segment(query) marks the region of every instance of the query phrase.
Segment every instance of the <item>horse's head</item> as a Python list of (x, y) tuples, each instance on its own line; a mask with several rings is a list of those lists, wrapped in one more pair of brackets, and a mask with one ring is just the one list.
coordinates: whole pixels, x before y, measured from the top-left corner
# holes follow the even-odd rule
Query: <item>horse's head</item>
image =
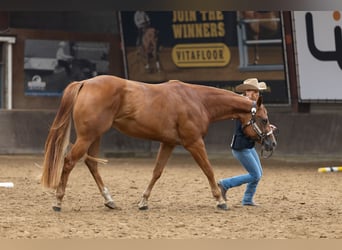
[(158, 38), (158, 30), (152, 27), (150, 27), (145, 30), (142, 38), (142, 42), (144, 50), (146, 54), (150, 54), (154, 52), (157, 48)]
[(258, 142), (262, 145), (262, 155), (264, 151), (269, 152), (268, 157), (272, 155), (273, 151), (277, 145), (277, 142), (274, 133), (277, 129), (274, 125), (270, 124), (268, 117), (267, 110), (262, 103), (262, 96), (260, 96), (256, 102), (254, 102), (250, 113), (248, 117), (244, 118), (245, 121), (242, 120), (243, 128), (244, 133), (252, 139)]

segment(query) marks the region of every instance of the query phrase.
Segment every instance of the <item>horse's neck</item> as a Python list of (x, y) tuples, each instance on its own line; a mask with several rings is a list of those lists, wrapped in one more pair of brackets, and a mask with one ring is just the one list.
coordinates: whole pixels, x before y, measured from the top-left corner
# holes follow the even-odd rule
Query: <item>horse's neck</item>
[(245, 97), (236, 94), (232, 92), (225, 93), (212, 95), (208, 94), (205, 98), (206, 98), (205, 103), (211, 121), (217, 121), (227, 119), (239, 119), (243, 115), (247, 113), (251, 110), (253, 102), (249, 99)]

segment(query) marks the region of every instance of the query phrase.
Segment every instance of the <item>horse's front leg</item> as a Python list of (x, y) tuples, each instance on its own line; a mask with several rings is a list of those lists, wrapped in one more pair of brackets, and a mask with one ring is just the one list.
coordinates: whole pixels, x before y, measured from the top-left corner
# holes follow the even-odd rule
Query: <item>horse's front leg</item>
[(208, 158), (203, 139), (200, 139), (196, 141), (196, 142), (186, 146), (185, 147), (191, 154), (202, 170), (207, 177), (214, 198), (216, 199), (217, 203), (217, 208), (225, 210), (229, 209), (228, 208), (226, 203), (222, 196), (215, 179), (213, 170)]
[(150, 196), (152, 189), (156, 182), (160, 177), (171, 154), (175, 146), (173, 145), (169, 145), (161, 142), (158, 154), (156, 159), (156, 163), (153, 172), (152, 179), (151, 179), (149, 184), (145, 191), (144, 191), (141, 199), (138, 205), (138, 206), (140, 210), (144, 210), (148, 209), (148, 199)]
[(86, 159), (85, 162), (93, 177), (99, 189), (100, 193), (101, 193), (105, 200), (105, 201), (104, 205), (109, 208), (112, 209), (113, 209), (116, 207), (114, 202), (109, 191), (107, 187), (106, 188), (101, 177), (98, 170), (97, 162), (91, 159)]

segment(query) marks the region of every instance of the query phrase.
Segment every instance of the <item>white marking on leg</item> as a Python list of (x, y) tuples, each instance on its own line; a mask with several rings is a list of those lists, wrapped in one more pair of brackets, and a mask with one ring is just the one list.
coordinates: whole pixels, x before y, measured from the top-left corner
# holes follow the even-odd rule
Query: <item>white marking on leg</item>
[(148, 201), (146, 197), (142, 197), (138, 205), (139, 208), (143, 208), (148, 207)]
[(110, 194), (108, 189), (105, 187), (104, 188), (102, 192), (103, 197), (104, 197), (106, 202), (113, 202), (113, 200)]

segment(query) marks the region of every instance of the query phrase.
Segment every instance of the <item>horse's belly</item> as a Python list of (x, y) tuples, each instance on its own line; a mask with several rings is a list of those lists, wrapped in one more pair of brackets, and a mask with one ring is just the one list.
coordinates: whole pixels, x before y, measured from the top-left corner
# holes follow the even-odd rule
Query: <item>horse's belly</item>
[(153, 123), (149, 124), (139, 124), (134, 120), (130, 120), (125, 119), (121, 120), (117, 120), (113, 122), (113, 127), (122, 133), (131, 136), (138, 138), (152, 140), (174, 144), (180, 144), (180, 140), (175, 130), (154, 124)]

